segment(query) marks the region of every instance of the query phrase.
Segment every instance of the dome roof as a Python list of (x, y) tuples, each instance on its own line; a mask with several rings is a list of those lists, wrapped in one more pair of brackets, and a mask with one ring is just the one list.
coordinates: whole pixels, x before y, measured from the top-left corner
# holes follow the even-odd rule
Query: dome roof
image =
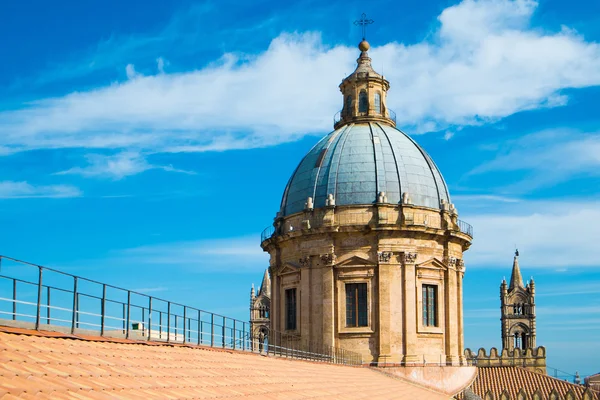
[(284, 193), (281, 205), (281, 216), (287, 216), (304, 210), (308, 197), (313, 198), (314, 208), (325, 207), (328, 194), (333, 194), (336, 206), (343, 205), (366, 205), (376, 203), (379, 192), (385, 192), (388, 203), (397, 204), (401, 202), (402, 194), (406, 192), (414, 205), (440, 209), (441, 201), (450, 202), (448, 190), (441, 174), (429, 155), (416, 143), (404, 133), (394, 127), (376, 122), (352, 123), (343, 126), (330, 133), (317, 143), (302, 160), (289, 181)]

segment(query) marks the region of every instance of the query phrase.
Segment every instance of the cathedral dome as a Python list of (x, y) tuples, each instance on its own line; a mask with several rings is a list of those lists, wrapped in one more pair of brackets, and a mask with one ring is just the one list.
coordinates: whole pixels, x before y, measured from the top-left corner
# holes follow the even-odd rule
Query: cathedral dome
[(347, 123), (336, 129), (317, 143), (304, 158), (294, 172), (285, 190), (281, 205), (281, 216), (287, 216), (305, 210), (308, 197), (312, 198), (314, 209), (326, 206), (328, 196), (332, 194), (336, 206), (345, 205), (366, 205), (376, 203), (381, 193), (385, 193), (387, 203), (394, 204), (400, 203), (405, 192), (409, 202), (414, 205), (440, 209), (443, 202), (450, 203), (448, 190), (440, 172), (428, 154), (406, 134), (392, 126), (378, 122)]

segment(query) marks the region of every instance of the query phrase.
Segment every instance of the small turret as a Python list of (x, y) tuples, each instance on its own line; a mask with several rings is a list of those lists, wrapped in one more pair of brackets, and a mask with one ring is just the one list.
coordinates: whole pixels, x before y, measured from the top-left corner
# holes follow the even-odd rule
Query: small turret
[(396, 126), (394, 113), (387, 108), (387, 92), (390, 86), (387, 80), (373, 69), (371, 63), (371, 59), (368, 54), (371, 45), (363, 39), (358, 46), (361, 52), (357, 62), (357, 66), (354, 72), (344, 79), (339, 87), (344, 97), (344, 103), (339, 117), (334, 124), (335, 129), (350, 123), (371, 122), (377, 122), (392, 126)]

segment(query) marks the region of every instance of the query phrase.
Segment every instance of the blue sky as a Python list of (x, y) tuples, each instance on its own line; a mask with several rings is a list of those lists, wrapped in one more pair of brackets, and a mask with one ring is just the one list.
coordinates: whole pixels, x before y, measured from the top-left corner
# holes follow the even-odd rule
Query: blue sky
[(587, 375), (598, 371), (600, 316), (600, 208), (600, 115), (600, 3), (591, 1), (530, 0), (362, 2), (354, 1), (245, 2), (107, 1), (63, 2), (59, 6), (40, 1), (3, 2), (0, 7), (0, 198), (1, 253), (246, 320), (250, 283), (259, 284), (268, 259), (259, 246), (260, 232), (272, 222), (289, 175), (309, 148), (332, 128), (333, 116), (342, 105), (337, 84), (353, 70), (360, 33), (352, 23), (364, 11), (377, 22), (368, 29), (373, 65), (391, 81), (388, 103), (398, 114), (398, 124), (432, 155), (445, 177), (461, 218), (474, 225), (475, 239), (466, 256), (465, 299), (466, 347), (501, 347), (498, 292), (501, 279), (509, 276), (515, 244), (520, 249), (523, 276), (535, 276), (538, 294), (538, 344), (548, 348), (548, 366)]

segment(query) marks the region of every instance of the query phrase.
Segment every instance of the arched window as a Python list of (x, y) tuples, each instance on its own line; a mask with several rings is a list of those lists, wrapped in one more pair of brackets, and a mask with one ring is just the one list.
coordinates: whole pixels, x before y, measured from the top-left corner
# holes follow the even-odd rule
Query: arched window
[(359, 96), (359, 112), (364, 113), (368, 112), (368, 99), (366, 91), (364, 89), (360, 91)]
[(352, 105), (353, 99), (351, 95), (347, 95), (349, 96), (346, 96), (345, 107), (345, 113), (347, 114), (351, 114), (352, 112)]
[(376, 113), (380, 114), (381, 112), (381, 94), (378, 92), (376, 92), (374, 96), (374, 108)]

